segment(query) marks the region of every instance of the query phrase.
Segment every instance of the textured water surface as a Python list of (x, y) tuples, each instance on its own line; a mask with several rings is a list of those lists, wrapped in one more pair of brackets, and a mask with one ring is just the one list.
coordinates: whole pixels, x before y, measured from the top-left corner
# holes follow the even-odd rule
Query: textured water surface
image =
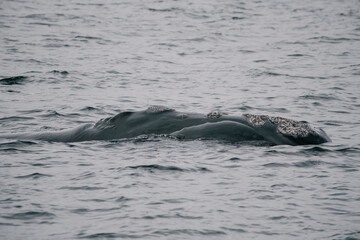
[(359, 121), (360, 97), (360, 1), (352, 1), (153, 1), (83, 1), (3, 0), (0, 5), (0, 134), (62, 130), (97, 121), (124, 111), (139, 111), (153, 105), (164, 105), (185, 112), (200, 112), (221, 111), (236, 115), (247, 113), (279, 116), (307, 122), (326, 131), (333, 142), (315, 146), (269, 146), (253, 143), (232, 143), (209, 140), (181, 141), (156, 135), (110, 141), (92, 141), (77, 143), (57, 143), (0, 139), (0, 239), (108, 239), (112, 238), (175, 239), (360, 239), (360, 233), (360, 125)]

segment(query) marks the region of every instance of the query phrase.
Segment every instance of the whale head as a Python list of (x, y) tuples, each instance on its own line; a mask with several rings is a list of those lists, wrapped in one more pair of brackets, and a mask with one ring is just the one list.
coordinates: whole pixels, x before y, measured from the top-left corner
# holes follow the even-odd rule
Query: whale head
[(331, 140), (324, 130), (320, 128), (311, 127), (311, 130), (309, 131), (304, 135), (300, 135), (296, 136), (292, 135), (288, 135), (286, 136), (290, 141), (294, 143), (294, 145), (305, 145), (320, 144), (328, 142), (331, 142)]
[(248, 123), (259, 132), (263, 135), (265, 139), (276, 144), (303, 145), (319, 144), (331, 141), (327, 134), (323, 130), (319, 128), (315, 128), (311, 126), (307, 123), (293, 120), (281, 117), (273, 117), (265, 115), (260, 115), (244, 114)]

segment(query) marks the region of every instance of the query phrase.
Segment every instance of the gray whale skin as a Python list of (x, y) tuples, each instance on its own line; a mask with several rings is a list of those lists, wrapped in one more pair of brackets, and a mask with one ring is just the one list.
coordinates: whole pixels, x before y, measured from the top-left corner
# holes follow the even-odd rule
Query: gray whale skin
[(146, 134), (163, 134), (182, 139), (214, 139), (230, 141), (232, 142), (261, 140), (276, 145), (280, 144), (295, 145), (318, 144), (329, 142), (330, 139), (322, 129), (312, 127), (306, 123), (279, 117), (272, 117), (265, 115), (259, 115), (245, 114), (241, 116), (231, 116), (225, 113), (217, 112), (212, 112), (208, 114), (188, 113), (182, 113), (170, 108), (159, 106), (153, 106), (144, 111), (132, 112), (122, 112), (113, 117), (102, 119), (94, 124), (87, 124), (74, 129), (54, 132), (24, 133), (5, 135), (1, 136), (2, 138), (39, 140), (57, 142), (74, 142), (96, 140), (111, 140), (127, 138), (131, 138)]

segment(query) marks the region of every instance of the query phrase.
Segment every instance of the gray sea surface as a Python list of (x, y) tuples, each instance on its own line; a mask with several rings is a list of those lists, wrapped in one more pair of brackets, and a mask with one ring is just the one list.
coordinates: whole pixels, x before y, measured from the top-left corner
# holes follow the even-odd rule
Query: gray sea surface
[(199, 112), (222, 111), (234, 115), (249, 113), (284, 117), (307, 122), (326, 131), (333, 142), (315, 146), (267, 146), (243, 143), (229, 143), (212, 140), (181, 141), (160, 136), (149, 136), (111, 141), (91, 141), (75, 143), (57, 143), (0, 139), (0, 239), (308, 239), (360, 239), (360, 20), (360, 0), (302, 0), (239, 1), (231, 0), (162, 1), (70, 0), (49, 1), (41, 0), (0, 0), (0, 134), (64, 130), (123, 112), (143, 110), (152, 105), (163, 105), (185, 112)]

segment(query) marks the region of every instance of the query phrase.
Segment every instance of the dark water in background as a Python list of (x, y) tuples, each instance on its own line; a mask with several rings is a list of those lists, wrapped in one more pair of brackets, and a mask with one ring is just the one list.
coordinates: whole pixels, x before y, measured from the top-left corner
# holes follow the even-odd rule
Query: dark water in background
[(266, 114), (307, 121), (325, 130), (334, 141), (320, 146), (259, 146), (208, 141), (178, 141), (155, 136), (117, 141), (98, 141), (68, 144), (31, 141), (0, 140), (0, 239), (96, 239), (119, 238), (168, 239), (360, 239), (360, 233), (360, 127), (359, 118), (360, 100), (360, 1), (163, 1), (47, 1), (43, 0), (25, 1), (1, 0), (0, 6), (0, 133), (61, 130), (96, 121), (124, 110), (142, 110), (151, 105), (165, 105), (182, 111), (207, 113), (216, 109), (235, 114), (249, 113)]

